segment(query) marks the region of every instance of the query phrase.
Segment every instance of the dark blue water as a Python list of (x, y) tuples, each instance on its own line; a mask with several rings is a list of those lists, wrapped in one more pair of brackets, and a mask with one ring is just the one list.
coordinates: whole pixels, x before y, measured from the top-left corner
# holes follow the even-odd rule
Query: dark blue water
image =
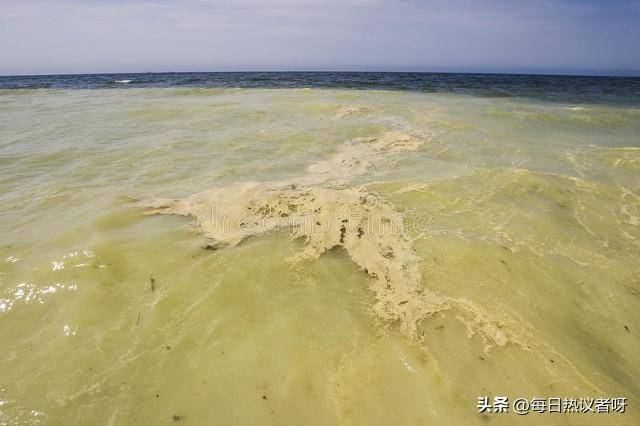
[[(150, 73), (21, 76), (0, 76), (0, 89), (71, 89), (192, 87), (213, 88), (331, 88), (397, 90), (443, 93), (460, 93), (488, 97), (527, 97), (550, 101), (640, 105), (640, 77), (610, 77), (576, 76), (487, 74), (367, 72), (207, 72), (203, 73)], [(119, 80), (132, 80), (126, 84), (116, 82)]]

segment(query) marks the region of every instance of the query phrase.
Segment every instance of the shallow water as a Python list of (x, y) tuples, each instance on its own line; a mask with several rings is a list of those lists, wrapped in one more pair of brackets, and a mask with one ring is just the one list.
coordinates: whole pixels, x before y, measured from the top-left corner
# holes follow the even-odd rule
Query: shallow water
[[(78, 90), (2, 90), (0, 98), (0, 423), (103, 424), (450, 424), (473, 423), (632, 424), (638, 419), (640, 334), (640, 105), (409, 91), (325, 89), (131, 88)], [(291, 261), (307, 244), (287, 227), (249, 233), (241, 240), (212, 251), (206, 227), (194, 227), (194, 219), (171, 215), (148, 215), (149, 199), (183, 199), (212, 188), (234, 189), (251, 181), (268, 192), (292, 184), (341, 194), (351, 190), (363, 191), (399, 214), (402, 229), (397, 243), (412, 250), (420, 295), (436, 295), (447, 306), (420, 310), (413, 333), (403, 327), (404, 313), (375, 309), (382, 294), (353, 246), (340, 244), (300, 263)], [(515, 397), (628, 397), (626, 414), (478, 414), (477, 397), (496, 395)], [(408, 150), (396, 143), (370, 148), (392, 133), (418, 142)], [(407, 269), (402, 257), (393, 265)]]

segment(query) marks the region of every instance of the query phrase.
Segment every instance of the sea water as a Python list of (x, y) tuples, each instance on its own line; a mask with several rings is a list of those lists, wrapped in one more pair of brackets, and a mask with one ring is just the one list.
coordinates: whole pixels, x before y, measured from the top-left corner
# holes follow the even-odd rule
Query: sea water
[[(366, 73), (225, 73), (14, 77), (0, 79), (0, 424), (480, 424), (487, 420), (500, 424), (633, 424), (638, 418), (640, 343), (640, 80), (629, 78)], [(478, 411), (478, 397), (628, 398), (626, 413), (506, 414)], [(393, 231), (358, 229), (363, 217), (395, 224)], [(263, 208), (260, 219), (279, 219), (266, 226), (246, 222), (251, 207)], [(214, 207), (233, 216), (227, 229), (212, 219)], [(333, 220), (336, 224), (301, 232), (302, 223)]]

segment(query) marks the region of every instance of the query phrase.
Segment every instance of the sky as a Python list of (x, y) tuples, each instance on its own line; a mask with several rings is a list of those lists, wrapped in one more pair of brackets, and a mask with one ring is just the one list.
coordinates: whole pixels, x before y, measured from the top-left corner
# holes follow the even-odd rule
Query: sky
[(0, 75), (120, 72), (179, 71), (309, 70), (505, 72), (624, 75), (640, 75), (640, 0), (243, 0), (0, 0)]

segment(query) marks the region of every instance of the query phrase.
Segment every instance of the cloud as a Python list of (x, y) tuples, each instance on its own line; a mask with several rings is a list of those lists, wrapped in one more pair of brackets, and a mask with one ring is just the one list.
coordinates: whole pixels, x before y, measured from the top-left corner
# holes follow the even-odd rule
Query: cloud
[(4, 0), (0, 19), (0, 74), (29, 73), (273, 69), (310, 69), (493, 70), (586, 70), (603, 71), (640, 69), (640, 8), (635, 0), (588, 1), (460, 0), (331, 0), (327, 1), (305, 0), (94, 0), (30, 1)]

